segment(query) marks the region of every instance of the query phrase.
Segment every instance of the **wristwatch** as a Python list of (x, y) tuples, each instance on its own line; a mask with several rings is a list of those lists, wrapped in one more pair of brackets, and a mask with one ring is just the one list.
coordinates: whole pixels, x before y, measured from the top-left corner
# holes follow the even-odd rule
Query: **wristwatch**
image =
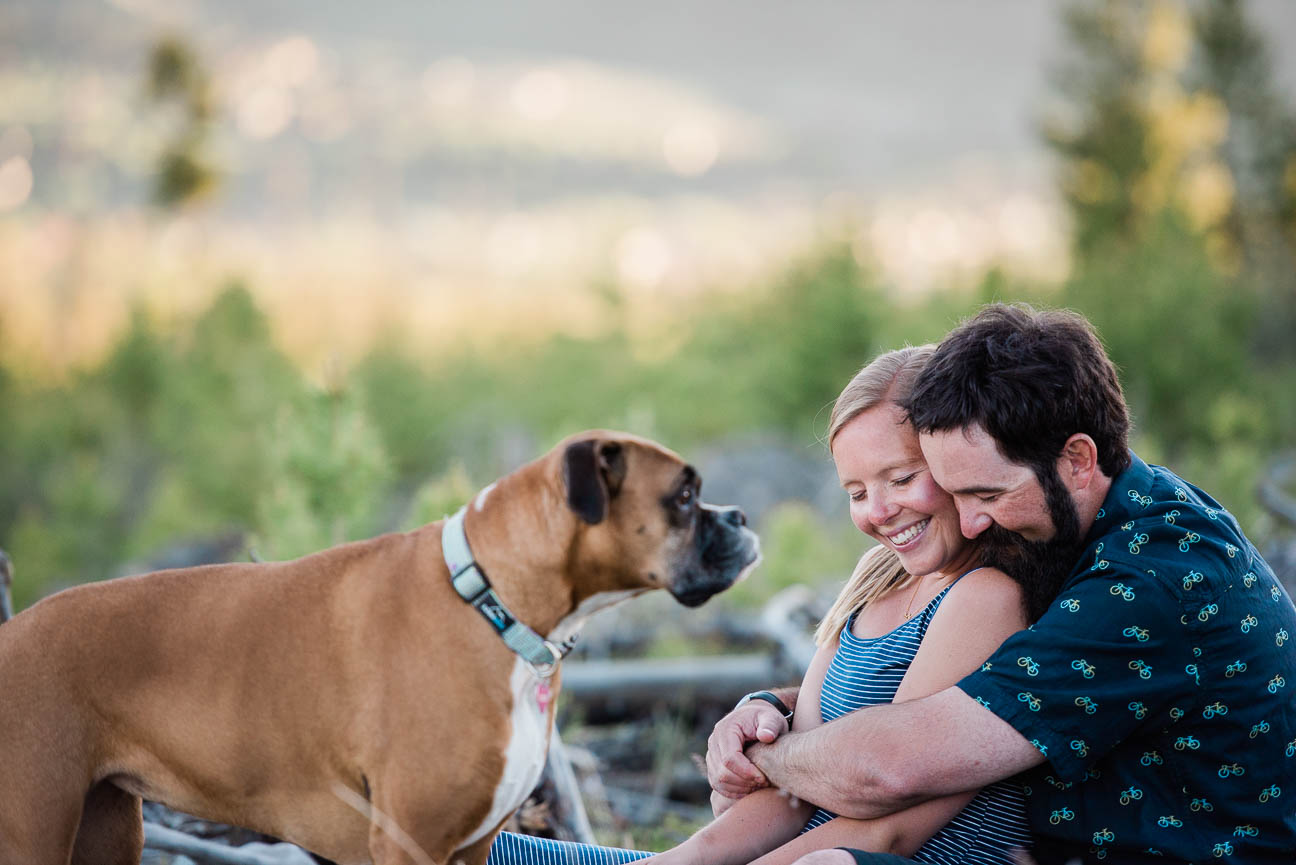
[(790, 724), (794, 713), (786, 704), (773, 693), (767, 690), (761, 690), (746, 694), (737, 703), (734, 708), (736, 709), (744, 705), (753, 700), (761, 700), (767, 702), (776, 708), (782, 715), (786, 721)]

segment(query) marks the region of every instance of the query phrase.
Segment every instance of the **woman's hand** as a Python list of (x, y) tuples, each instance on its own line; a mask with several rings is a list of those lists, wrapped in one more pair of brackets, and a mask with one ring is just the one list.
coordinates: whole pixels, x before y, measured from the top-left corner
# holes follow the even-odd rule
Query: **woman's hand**
[(752, 742), (771, 742), (788, 731), (788, 724), (779, 711), (765, 701), (753, 700), (734, 710), (717, 722), (709, 739), (706, 760), (708, 779), (712, 788), (725, 796), (736, 799), (769, 784), (764, 775), (743, 753), (743, 749)]

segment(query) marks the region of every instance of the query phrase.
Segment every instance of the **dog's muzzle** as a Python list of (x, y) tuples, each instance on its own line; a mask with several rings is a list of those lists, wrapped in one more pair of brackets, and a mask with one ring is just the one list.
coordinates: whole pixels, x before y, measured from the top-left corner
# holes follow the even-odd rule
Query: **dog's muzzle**
[(669, 588), (670, 593), (683, 605), (691, 607), (699, 606), (715, 594), (726, 589), (745, 576), (759, 562), (760, 556), (758, 535), (746, 527), (746, 517), (738, 507), (717, 507), (703, 504), (699, 520), (695, 543), (691, 549), (692, 555), (683, 562)]

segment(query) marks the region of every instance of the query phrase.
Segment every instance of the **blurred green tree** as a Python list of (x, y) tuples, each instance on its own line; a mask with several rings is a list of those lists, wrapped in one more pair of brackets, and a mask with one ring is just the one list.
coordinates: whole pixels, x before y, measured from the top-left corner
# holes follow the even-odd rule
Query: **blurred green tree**
[(1051, 77), (1061, 98), (1060, 110), (1044, 122), (1042, 133), (1059, 158), (1059, 188), (1071, 215), (1074, 254), (1082, 264), (1113, 238), (1135, 238), (1141, 224), (1140, 181), (1150, 172), (1149, 130), (1144, 116), (1142, 86), (1147, 79), (1138, 40), (1143, 29), (1143, 3), (1101, 2), (1069, 7), (1064, 14), (1073, 53)]
[(364, 411), (363, 406), (353, 389), (337, 386), (279, 407), (272, 426), (264, 430), (260, 448), (268, 455), (268, 475), (256, 502), (257, 552), (276, 559), (294, 558), (343, 542), (371, 536), (383, 528), (390, 467), (379, 436)]
[(1254, 338), (1258, 360), (1267, 371), (1280, 371), (1296, 362), (1296, 248), (1296, 114), (1275, 87), (1268, 45), (1247, 19), (1241, 0), (1214, 0), (1201, 6), (1194, 17), (1198, 60), (1188, 75), (1192, 86), (1219, 99), (1228, 114), (1228, 134), (1220, 148), (1219, 157), (1235, 189), (1227, 213), (1217, 226), (1212, 238), (1257, 290), (1264, 313), (1258, 320)]
[(1290, 440), (1295, 408), (1288, 389), (1296, 380), (1289, 324), (1294, 314), (1290, 182), (1293, 148), (1290, 115), (1274, 92), (1262, 42), (1246, 22), (1240, 1), (1209, 0), (1193, 16), (1186, 5), (1150, 2), (1122, 3), (1103, 0), (1073, 5), (1066, 14), (1074, 50), (1056, 84), (1064, 107), (1042, 130), (1058, 157), (1060, 187), (1072, 217), (1074, 273), (1059, 297), (1093, 319), (1119, 366), (1140, 428), (1163, 460), (1210, 466), (1205, 454), (1229, 451), (1237, 458), (1214, 461), (1216, 475), (1226, 463), (1231, 476), (1219, 478), (1233, 507), (1254, 507), (1250, 489), (1263, 452)]
[(250, 526), (256, 523), (258, 502), (272, 473), (272, 458), (265, 448), (283, 406), (304, 401), (307, 389), (298, 371), (274, 343), (269, 322), (242, 283), (233, 282), (220, 292), (206, 312), (195, 322), (186, 344), (179, 346), (171, 360), (165, 406), (158, 420), (158, 437), (172, 470), (215, 522), (236, 526)]
[(153, 46), (148, 59), (145, 87), (146, 96), (155, 107), (176, 111), (179, 116), (174, 133), (159, 156), (157, 174), (153, 184), (152, 197), (154, 203), (164, 208), (173, 208), (198, 202), (208, 197), (217, 187), (218, 173), (206, 150), (214, 108), (211, 86), (208, 78), (192, 48), (180, 36), (165, 36)]

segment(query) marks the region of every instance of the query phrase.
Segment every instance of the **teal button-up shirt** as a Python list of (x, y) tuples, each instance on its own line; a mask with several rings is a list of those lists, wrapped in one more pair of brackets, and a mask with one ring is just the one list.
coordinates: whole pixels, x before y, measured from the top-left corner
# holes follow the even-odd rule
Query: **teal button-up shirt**
[(1086, 550), (1047, 613), (1029, 629), (1010, 637), (981, 668), (958, 683), (961, 689), (1011, 725), (1041, 751), (1048, 762), (1023, 776), (1039, 865), (1080, 860), (1087, 863), (1296, 863), (1296, 612), (1292, 600), (1230, 514), (1206, 494), (1165, 469), (1134, 458), (1131, 467), (1116, 478), (1088, 536)]

